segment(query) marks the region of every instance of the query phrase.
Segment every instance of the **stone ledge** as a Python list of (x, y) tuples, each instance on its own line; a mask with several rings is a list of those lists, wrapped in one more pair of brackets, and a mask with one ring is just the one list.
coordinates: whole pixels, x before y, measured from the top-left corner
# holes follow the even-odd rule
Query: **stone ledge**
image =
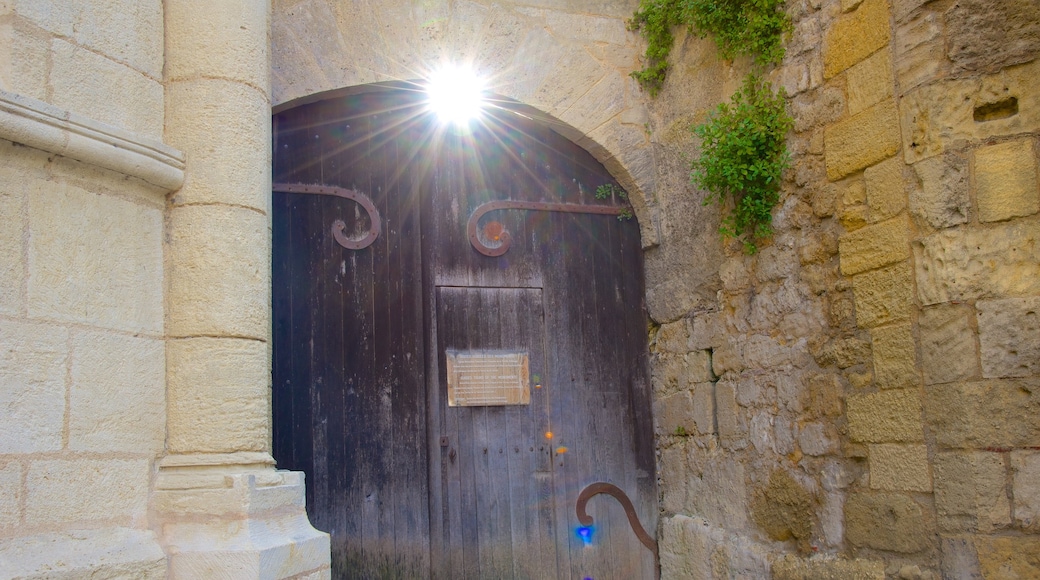
[(162, 143), (110, 125), (64, 110), (39, 100), (0, 90), (0, 138), (53, 153), (140, 179), (168, 191), (176, 190), (182, 185), (184, 178), (184, 154)]
[(166, 578), (167, 560), (153, 532), (126, 528), (107, 528), (26, 536), (0, 541), (0, 568), (4, 578), (64, 580), (87, 578), (138, 578), (148, 580)]

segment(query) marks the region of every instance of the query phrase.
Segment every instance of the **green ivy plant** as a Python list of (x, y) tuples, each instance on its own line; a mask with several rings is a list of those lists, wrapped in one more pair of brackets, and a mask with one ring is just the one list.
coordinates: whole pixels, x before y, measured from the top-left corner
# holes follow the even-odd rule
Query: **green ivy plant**
[(772, 233), (772, 209), (778, 203), (782, 173), (790, 162), (785, 139), (793, 123), (784, 106), (786, 96), (782, 90), (774, 94), (770, 83), (763, 81), (761, 70), (766, 66), (780, 62), (784, 55), (783, 38), (792, 28), (790, 18), (783, 10), (783, 0), (642, 0), (629, 23), (630, 30), (639, 30), (647, 41), (645, 68), (631, 74), (653, 97), (661, 90), (668, 67), (667, 59), (674, 41), (672, 27), (683, 24), (696, 34), (713, 37), (722, 58), (729, 59), (739, 56), (751, 56), (754, 68), (729, 103), (720, 104), (703, 124), (694, 127), (694, 132), (701, 140), (701, 156), (692, 163), (691, 179), (694, 185), (707, 190), (706, 204), (715, 202), (733, 210), (723, 217), (720, 233), (741, 239), (746, 253), (756, 253), (758, 241)]
[[(624, 201), (628, 202), (628, 195), (626, 191), (620, 187), (609, 183), (601, 185), (596, 188), (595, 195), (596, 199), (611, 199), (615, 196)], [(633, 219), (633, 213), (631, 208), (626, 206), (620, 209), (617, 218), (619, 221)]]
[(754, 72), (747, 76), (742, 87), (733, 96), (730, 103), (722, 103), (709, 116), (708, 121), (692, 129), (701, 140), (701, 156), (693, 161), (691, 177), (693, 184), (709, 191), (704, 204), (715, 202), (725, 207), (732, 203), (732, 211), (723, 218), (720, 231), (723, 235), (740, 238), (748, 254), (757, 252), (757, 242), (772, 233), (771, 210), (778, 203), (782, 173), (789, 166), (790, 158), (784, 137), (794, 123), (786, 111), (784, 90), (774, 94), (771, 85)]

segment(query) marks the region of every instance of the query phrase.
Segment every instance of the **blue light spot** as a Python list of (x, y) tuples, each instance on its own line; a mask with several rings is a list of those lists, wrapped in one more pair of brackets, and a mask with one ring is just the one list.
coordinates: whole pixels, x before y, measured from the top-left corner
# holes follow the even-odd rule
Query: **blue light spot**
[(577, 536), (586, 544), (592, 544), (592, 537), (595, 529), (591, 526), (583, 526), (577, 528), (576, 531)]

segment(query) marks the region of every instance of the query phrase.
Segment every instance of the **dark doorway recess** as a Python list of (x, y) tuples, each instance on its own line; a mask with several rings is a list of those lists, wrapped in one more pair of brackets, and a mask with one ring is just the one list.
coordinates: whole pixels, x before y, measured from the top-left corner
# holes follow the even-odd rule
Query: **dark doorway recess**
[[(307, 508), (314, 526), (331, 532), (335, 578), (652, 579), (656, 560), (647, 535), (641, 544), (619, 499), (630, 497), (634, 515), (653, 536), (658, 512), (651, 421), (642, 260), (637, 223), (616, 217), (622, 200), (595, 198), (596, 187), (616, 182), (591, 155), (512, 103), (500, 103), (466, 131), (442, 126), (425, 109), (422, 94), (396, 85), (294, 106), (275, 115), (273, 222), (273, 348), (274, 454), (279, 466), (307, 473)], [(615, 493), (583, 497), (592, 526), (581, 526), (575, 508), (582, 490), (595, 483), (614, 484)]]

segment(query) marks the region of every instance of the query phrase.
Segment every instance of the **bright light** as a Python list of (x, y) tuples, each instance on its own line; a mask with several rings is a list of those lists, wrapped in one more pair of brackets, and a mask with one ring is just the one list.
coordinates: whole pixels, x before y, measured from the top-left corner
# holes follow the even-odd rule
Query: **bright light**
[(427, 86), (428, 102), (430, 107), (439, 117), (443, 121), (463, 125), (480, 115), (484, 102), (484, 84), (471, 70), (459, 67), (445, 67), (432, 75)]

